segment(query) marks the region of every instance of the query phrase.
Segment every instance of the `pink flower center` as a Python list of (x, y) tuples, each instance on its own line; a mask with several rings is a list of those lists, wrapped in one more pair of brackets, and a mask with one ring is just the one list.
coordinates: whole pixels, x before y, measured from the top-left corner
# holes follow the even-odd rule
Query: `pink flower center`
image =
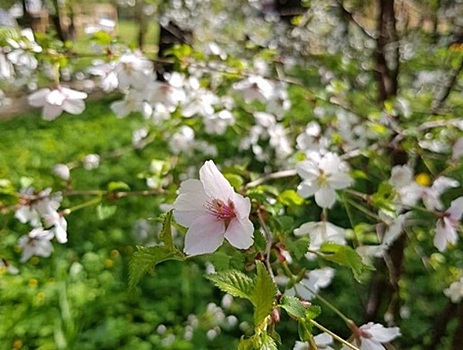
[(212, 201), (206, 203), (206, 208), (210, 214), (215, 216), (217, 219), (222, 220), (228, 223), (232, 219), (236, 217), (235, 206), (233, 202), (229, 200), (228, 203), (224, 203), (221, 199), (212, 199)]

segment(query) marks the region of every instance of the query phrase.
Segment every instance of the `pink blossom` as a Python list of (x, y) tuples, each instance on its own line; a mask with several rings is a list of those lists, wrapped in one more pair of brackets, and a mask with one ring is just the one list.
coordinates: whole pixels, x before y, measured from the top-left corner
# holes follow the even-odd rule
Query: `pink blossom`
[(217, 168), (213, 161), (206, 161), (199, 171), (199, 180), (193, 179), (186, 180), (181, 184), (178, 197), (174, 203), (174, 215), (177, 222), (181, 225), (188, 227), (185, 240), (185, 253), (189, 255), (198, 255), (214, 252), (223, 242), (224, 237), (232, 246), (241, 249), (247, 249), (252, 245), (254, 228), (249, 216), (251, 207), (250, 200), (234, 192), (233, 188)]

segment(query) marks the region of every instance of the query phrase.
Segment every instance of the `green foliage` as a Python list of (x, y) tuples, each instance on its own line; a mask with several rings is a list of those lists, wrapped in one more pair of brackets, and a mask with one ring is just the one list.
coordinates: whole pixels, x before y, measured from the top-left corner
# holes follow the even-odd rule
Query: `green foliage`
[(356, 280), (359, 281), (361, 280), (362, 273), (367, 270), (371, 270), (373, 268), (364, 264), (362, 261), (362, 259), (357, 252), (353, 249), (351, 247), (328, 242), (323, 244), (320, 249), (320, 256), (325, 259), (336, 263), (343, 266), (350, 268)]
[(306, 308), (298, 298), (290, 296), (283, 296), (281, 299), (280, 304), (279, 306), (284, 309), (292, 316), (298, 318), (304, 318), (306, 315)]
[(256, 260), (257, 275), (254, 282), (253, 288), (251, 292), (250, 299), (254, 306), (254, 322), (257, 328), (271, 312), (273, 309), (277, 290), (276, 286), (269, 273), (262, 262)]
[(220, 289), (224, 292), (232, 295), (238, 297), (250, 300), (252, 299), (252, 294), (254, 287), (254, 281), (249, 277), (242, 272), (237, 270), (229, 270), (225, 271), (212, 274), (204, 276), (211, 281)]

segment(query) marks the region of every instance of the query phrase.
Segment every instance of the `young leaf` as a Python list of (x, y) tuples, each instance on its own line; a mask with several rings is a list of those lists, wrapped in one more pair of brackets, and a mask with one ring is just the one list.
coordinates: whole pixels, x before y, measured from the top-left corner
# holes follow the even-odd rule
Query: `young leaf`
[(272, 312), (275, 298), (277, 292), (277, 288), (267, 270), (262, 262), (256, 260), (257, 274), (254, 284), (251, 301), (255, 307), (254, 312), (254, 321), (256, 327), (261, 324), (264, 319)]
[(356, 280), (359, 281), (361, 275), (364, 270), (369, 269), (368, 265), (363, 264), (362, 259), (358, 253), (351, 247), (328, 242), (322, 245), (320, 249), (321, 256), (325, 259), (350, 268), (352, 271)]
[(298, 318), (304, 318), (306, 315), (306, 310), (304, 306), (298, 298), (291, 296), (285, 296), (281, 299), (281, 303), (280, 306), (284, 309), (291, 315)]
[(297, 260), (298, 260), (305, 256), (309, 247), (310, 240), (309, 237), (303, 237), (295, 241), (293, 241), (287, 240), (285, 243), (287, 246), (289, 250), (294, 256)]
[(96, 207), (97, 215), (98, 219), (100, 220), (104, 220), (110, 217), (115, 214), (116, 210), (117, 210), (117, 206), (110, 206), (101, 204)]
[(161, 240), (169, 250), (173, 251), (175, 249), (174, 246), (172, 237), (171, 222), (173, 213), (172, 209), (171, 211), (167, 212), (164, 219), (162, 229), (160, 233), (160, 238)]
[(184, 256), (180, 252), (171, 250), (164, 246), (159, 246), (147, 247), (137, 246), (137, 251), (133, 254), (129, 264), (129, 290), (133, 291), (136, 286), (150, 268), (154, 268), (158, 264), (164, 261), (171, 260), (184, 260)]
[(251, 300), (252, 293), (254, 282), (252, 279), (240, 271), (236, 270), (228, 270), (204, 276), (211, 281), (220, 289), (224, 292), (228, 293), (234, 296), (246, 299)]

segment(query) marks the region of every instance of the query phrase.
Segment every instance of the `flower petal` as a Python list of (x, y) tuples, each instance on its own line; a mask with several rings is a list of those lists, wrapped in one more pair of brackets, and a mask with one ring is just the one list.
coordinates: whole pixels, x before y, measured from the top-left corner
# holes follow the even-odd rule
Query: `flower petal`
[(225, 234), (225, 238), (229, 241), (231, 245), (239, 249), (246, 249), (250, 247), (253, 243), (253, 235), (254, 227), (251, 221), (247, 218), (241, 220), (237, 219), (231, 220), (226, 230)]
[(331, 188), (320, 188), (315, 194), (315, 201), (320, 207), (325, 208), (331, 208), (335, 202), (336, 198), (335, 191)]
[(204, 189), (207, 195), (212, 198), (221, 200), (226, 202), (233, 197), (234, 191), (230, 184), (223, 175), (218, 169), (213, 161), (209, 160), (202, 166), (199, 172), (200, 181), (203, 183)]
[(196, 218), (196, 219), (191, 225), (186, 234), (184, 252), (188, 255), (197, 255), (211, 253), (218, 249), (223, 242), (225, 227), (224, 222), (215, 219), (214, 217), (204, 213), (202, 216)]
[(45, 88), (36, 91), (30, 95), (28, 97), (28, 102), (31, 106), (36, 107), (43, 107), (46, 101), (46, 96), (50, 93), (51, 89)]
[(69, 99), (64, 101), (63, 105), (63, 109), (67, 112), (71, 114), (77, 115), (82, 113), (85, 109), (85, 102), (82, 100), (69, 100)]
[[(371, 322), (367, 323), (369, 324), (359, 327), (363, 330), (367, 331), (371, 336), (374, 341), (382, 343), (390, 342), (395, 338), (401, 335), (399, 327), (393, 327), (387, 328), (380, 324), (374, 324)], [(363, 338), (362, 340), (362, 346), (363, 344)]]

